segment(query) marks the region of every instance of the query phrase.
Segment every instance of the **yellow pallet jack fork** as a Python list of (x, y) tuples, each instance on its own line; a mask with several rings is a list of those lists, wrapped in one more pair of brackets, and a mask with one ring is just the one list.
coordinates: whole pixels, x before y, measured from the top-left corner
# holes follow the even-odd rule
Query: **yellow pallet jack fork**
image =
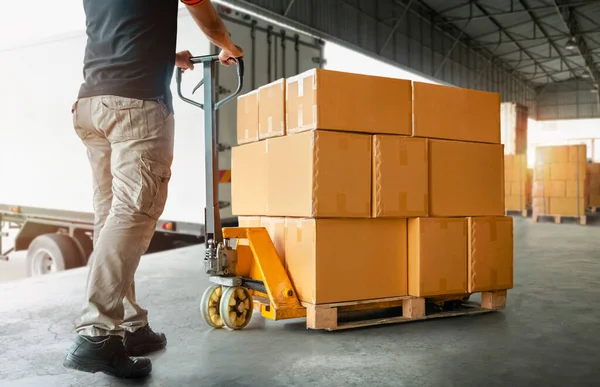
[[(213, 285), (206, 289), (201, 299), (200, 310), (204, 321), (213, 328), (226, 327), (233, 330), (238, 330), (247, 326), (255, 309), (260, 311), (263, 317), (274, 320), (306, 317), (306, 309), (302, 306), (292, 283), (277, 253), (273, 243), (266, 229), (261, 227), (249, 228), (221, 228), (221, 222), (218, 201), (217, 138), (216, 113), (220, 107), (238, 95), (243, 88), (244, 64), (242, 57), (237, 59), (238, 86), (236, 92), (217, 102), (215, 82), (216, 67), (219, 60), (217, 55), (191, 57), (191, 63), (202, 65), (203, 78), (193, 90), (192, 94), (203, 85), (204, 95), (202, 104), (184, 96), (181, 89), (183, 71), (177, 67), (176, 78), (178, 95), (184, 101), (204, 110), (206, 190), (205, 225), (205, 248), (204, 267)], [(232, 240), (236, 240), (236, 248), (232, 247)], [(245, 241), (242, 245), (239, 240)]]

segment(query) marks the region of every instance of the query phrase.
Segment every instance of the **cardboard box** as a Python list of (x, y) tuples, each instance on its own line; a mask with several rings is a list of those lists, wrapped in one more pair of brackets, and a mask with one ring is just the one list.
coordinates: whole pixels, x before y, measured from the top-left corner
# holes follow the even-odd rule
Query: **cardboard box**
[(587, 160), (587, 147), (584, 143), (580, 145), (574, 145), (568, 146), (569, 158), (568, 162), (575, 163), (581, 163), (585, 164)]
[(413, 82), (413, 136), (500, 144), (501, 137), (500, 120), (501, 101), (499, 93), (494, 93), (476, 90), (417, 82)]
[(407, 240), (406, 219), (304, 219), (286, 218), (286, 260), (289, 274), (300, 300), (315, 304), (372, 299), (407, 295)]
[(594, 175), (596, 174), (592, 175), (589, 175), (587, 178), (588, 183), (589, 187), (596, 191), (600, 191), (600, 175)]
[(565, 181), (566, 193), (565, 197), (569, 198), (586, 197), (588, 194), (588, 188), (585, 180), (578, 180), (580, 181), (572, 180), (568, 180), (570, 181)]
[(465, 218), (409, 218), (408, 223), (408, 293), (412, 296), (426, 297), (430, 296), (463, 294), (467, 292), (467, 222)]
[(550, 180), (550, 164), (536, 164), (534, 168), (534, 177), (533, 175), (534, 180)]
[(527, 203), (531, 203), (532, 199), (532, 195), (533, 175), (533, 170), (532, 168), (528, 168), (526, 186), (526, 197)]
[(532, 200), (532, 211), (534, 214), (538, 214), (543, 215), (548, 214), (549, 206), (549, 198), (540, 198), (534, 197)]
[(513, 217), (469, 217), (468, 222), (468, 293), (484, 291), (504, 290), (513, 288), (513, 257), (514, 253), (513, 232)]
[(267, 216), (336, 217), (340, 218), (355, 217), (369, 218), (371, 213), (371, 136), (362, 134), (335, 132), (317, 130), (274, 138), (267, 140), (269, 148), (268, 157), (268, 195), (269, 199)]
[(282, 78), (276, 81), (260, 87), (259, 89), (259, 139), (264, 139), (273, 137), (286, 135), (285, 124), (285, 79)]
[[(239, 227), (262, 227), (261, 224), (261, 217), (259, 216), (239, 216), (238, 219), (238, 223)], [(243, 245), (247, 246), (249, 245), (248, 241), (244, 239), (241, 239), (237, 241), (237, 245)]]
[(585, 215), (586, 200), (582, 197), (583, 198), (549, 198), (549, 208), (548, 215), (580, 216)]
[(582, 180), (586, 178), (586, 164), (578, 163), (554, 163), (550, 165), (550, 180)]
[(505, 161), (504, 160), (505, 171), (505, 182), (515, 182), (526, 181), (528, 172), (527, 165), (526, 157), (523, 155), (504, 155)]
[(407, 80), (363, 75), (323, 69), (312, 69), (286, 80), (286, 123), (288, 133), (319, 129), (371, 133), (412, 135), (412, 111), (411, 82)]
[(429, 189), (430, 201), (429, 206), (430, 216), (442, 217), (451, 216), (501, 216), (505, 215), (504, 190), (503, 145), (440, 140), (428, 140), (429, 146)]
[(600, 163), (590, 163), (588, 164), (587, 165), (587, 170), (588, 174), (593, 175), (600, 175)]
[(248, 228), (253, 227), (262, 227), (261, 224), (261, 217), (259, 216), (239, 216), (238, 219), (238, 223), (239, 227), (244, 227)]
[(548, 197), (565, 197), (566, 195), (566, 181), (560, 180), (551, 180), (553, 181), (546, 182), (545, 185), (545, 192)]
[(565, 163), (569, 162), (569, 146), (542, 146), (536, 148), (536, 163), (542, 164), (555, 163)]
[(389, 135), (374, 135), (373, 140), (373, 159), (372, 166), (373, 170), (372, 197), (372, 216), (376, 218), (383, 217), (415, 217), (428, 215), (428, 171), (427, 140), (419, 138)]
[(260, 226), (265, 228), (268, 232), (270, 236), (279, 257), (284, 267), (286, 267), (285, 254), (285, 218), (281, 217), (280, 218), (272, 217), (260, 217)]
[(533, 183), (532, 190), (532, 194), (533, 198), (540, 198), (544, 196), (545, 188), (545, 186), (544, 181), (540, 180), (534, 180)]
[(589, 206), (592, 207), (600, 207), (600, 193), (590, 193), (589, 198)]
[(257, 141), (259, 140), (258, 131), (258, 127), (259, 121), (258, 116), (259, 112), (258, 107), (258, 89), (237, 97), (237, 138), (238, 144), (242, 144)]
[(525, 197), (526, 195), (526, 181), (520, 182), (522, 183), (516, 182), (510, 183), (511, 187), (511, 196), (521, 196)]
[(526, 197), (522, 195), (520, 196), (509, 196), (505, 197), (505, 202), (506, 210), (511, 211), (521, 211), (526, 209), (527, 208)]
[(235, 216), (252, 215), (258, 216), (267, 214), (267, 186), (268, 182), (267, 145), (266, 141), (259, 141), (238, 146), (232, 148), (232, 179), (231, 183), (232, 213)]

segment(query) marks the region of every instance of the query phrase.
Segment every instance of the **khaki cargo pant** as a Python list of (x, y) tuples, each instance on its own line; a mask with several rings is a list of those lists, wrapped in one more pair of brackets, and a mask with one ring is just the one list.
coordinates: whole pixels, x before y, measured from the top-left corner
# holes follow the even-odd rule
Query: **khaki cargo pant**
[(124, 330), (133, 331), (147, 324), (147, 311), (136, 303), (134, 277), (141, 257), (146, 251), (154, 233), (157, 221), (163, 211), (167, 196), (173, 155), (174, 117), (163, 103), (159, 102), (112, 96), (99, 96), (80, 99), (73, 105), (73, 117), (74, 129), (86, 148), (93, 175), (93, 202), (95, 214), (94, 237), (94, 250), (91, 256), (84, 307), (81, 315), (76, 322), (75, 330), (80, 334), (93, 336), (114, 335), (123, 335)]

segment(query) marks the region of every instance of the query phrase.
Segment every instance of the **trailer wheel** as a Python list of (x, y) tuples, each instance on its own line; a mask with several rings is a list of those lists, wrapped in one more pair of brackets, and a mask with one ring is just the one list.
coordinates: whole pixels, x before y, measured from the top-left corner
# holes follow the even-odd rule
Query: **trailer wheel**
[(93, 250), (93, 242), (91, 238), (82, 230), (75, 230), (73, 238), (80, 251), (82, 259), (82, 263), (86, 266), (89, 262), (89, 259)]
[(45, 234), (37, 237), (32, 241), (28, 249), (26, 260), (27, 271), (30, 276), (40, 276), (70, 269), (82, 266), (81, 254), (74, 240), (68, 236), (57, 234)]

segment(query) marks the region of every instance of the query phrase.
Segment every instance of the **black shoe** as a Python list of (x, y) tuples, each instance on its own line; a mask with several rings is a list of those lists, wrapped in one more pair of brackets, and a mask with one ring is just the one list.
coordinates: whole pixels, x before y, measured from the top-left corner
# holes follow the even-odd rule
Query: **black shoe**
[(156, 333), (147, 325), (132, 333), (126, 331), (124, 336), (123, 343), (128, 353), (133, 356), (140, 356), (165, 348), (167, 343), (166, 336), (162, 333)]
[(70, 349), (63, 363), (64, 367), (91, 373), (103, 372), (109, 375), (121, 378), (140, 378), (151, 374), (152, 366), (150, 359), (144, 358), (132, 358), (127, 354), (120, 336), (91, 337), (78, 335)]

